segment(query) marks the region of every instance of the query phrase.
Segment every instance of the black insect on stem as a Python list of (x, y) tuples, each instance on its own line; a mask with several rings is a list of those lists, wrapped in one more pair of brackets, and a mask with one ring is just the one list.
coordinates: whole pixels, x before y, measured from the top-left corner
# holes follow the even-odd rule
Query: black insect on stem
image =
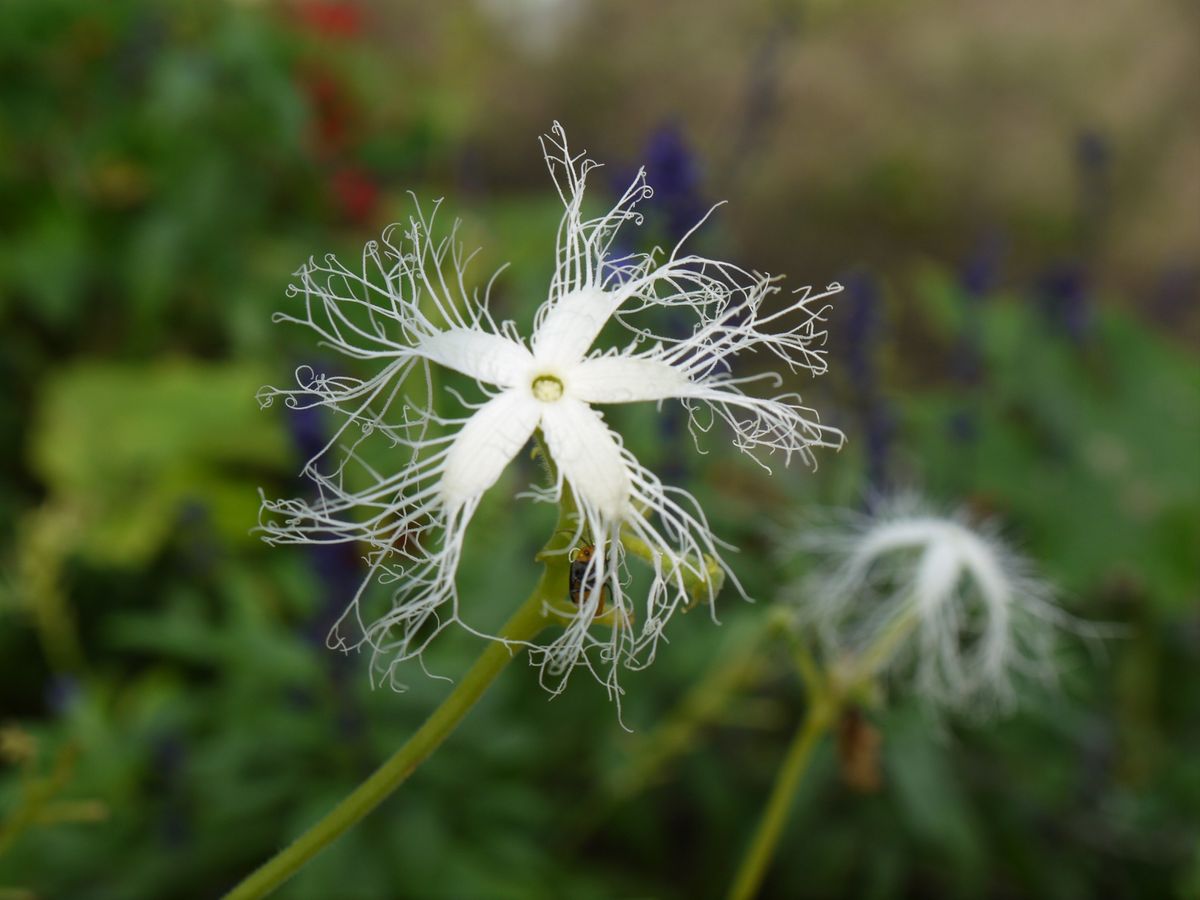
[(600, 592), (598, 602), (597, 615), (604, 613), (606, 585), (597, 585), (598, 565), (593, 563), (595, 548), (593, 543), (586, 543), (572, 550), (568, 558), (570, 563), (569, 572), (569, 597), (577, 606), (599, 588)]

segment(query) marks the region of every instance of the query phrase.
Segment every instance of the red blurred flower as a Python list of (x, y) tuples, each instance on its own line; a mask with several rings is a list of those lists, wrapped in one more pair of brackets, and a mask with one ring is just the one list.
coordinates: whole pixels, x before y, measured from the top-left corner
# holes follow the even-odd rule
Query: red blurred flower
[(329, 183), (338, 209), (346, 219), (355, 224), (366, 224), (371, 218), (379, 199), (379, 187), (366, 170), (354, 165), (346, 165), (334, 171)]
[(320, 157), (328, 157), (336, 155), (344, 150), (356, 113), (345, 89), (336, 78), (320, 68), (310, 66), (299, 77), (313, 109), (313, 130), (312, 137), (314, 148)]
[(292, 4), (295, 18), (300, 24), (314, 32), (326, 36), (346, 38), (355, 37), (363, 32), (363, 12), (357, 4), (335, 0), (307, 0)]

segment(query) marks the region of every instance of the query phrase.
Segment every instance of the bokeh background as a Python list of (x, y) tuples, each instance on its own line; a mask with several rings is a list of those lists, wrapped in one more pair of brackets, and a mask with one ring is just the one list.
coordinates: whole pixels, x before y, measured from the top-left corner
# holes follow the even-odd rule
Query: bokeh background
[[(0, 5), (0, 890), (4, 899), (214, 897), (326, 810), (407, 736), (448, 690), (412, 667), (407, 694), (369, 688), (366, 658), (327, 652), (323, 636), (363, 574), (356, 549), (265, 548), (252, 533), (260, 487), (277, 497), (303, 491), (295, 475), (327, 423), (255, 405), (255, 389), (323, 359), (306, 335), (269, 323), (292, 273), (311, 253), (347, 253), (411, 210), (408, 189), (461, 217), (480, 280), (509, 260), (494, 297), (501, 312), (525, 322), (545, 293), (559, 208), (535, 142), (555, 118), (600, 161), (590, 199), (603, 207), (644, 161), (657, 194), (630, 248), (673, 243), (714, 201), (728, 200), (696, 242), (699, 249), (806, 284), (846, 284), (829, 318), (831, 374), (802, 390), (850, 442), (816, 471), (764, 472), (712, 437), (699, 457), (675, 414), (614, 416), (632, 444), (661, 474), (699, 494), (757, 604), (724, 598), (719, 629), (702, 612), (677, 619), (654, 667), (625, 679), (624, 731), (602, 690), (583, 676), (550, 703), (527, 666), (515, 665), (411, 783), (280, 892), (290, 898), (686, 898), (719, 896), (735, 868), (804, 700), (783, 648), (731, 665), (800, 564), (771, 555), (772, 530), (823, 504), (862, 508), (874, 493), (902, 486), (1000, 518), (1080, 617), (1121, 627), (1101, 648), (1067, 645), (1059, 689), (1029, 693), (1018, 715), (993, 723), (930, 719), (902, 690), (868, 714), (881, 735), (878, 791), (846, 783), (827, 744), (801, 793), (763, 894), (773, 897), (1200, 897), (1200, 114), (1200, 11), (1186, 0), (1009, 0), (794, 0), (636, 4), (579, 0), (176, 2), (9, 0)], [(527, 594), (548, 520), (511, 495), (536, 472), (524, 463), (508, 473), (472, 528), (463, 594), (486, 624)], [(480, 650), (473, 638), (448, 636), (429, 654), (430, 669), (454, 676)]]

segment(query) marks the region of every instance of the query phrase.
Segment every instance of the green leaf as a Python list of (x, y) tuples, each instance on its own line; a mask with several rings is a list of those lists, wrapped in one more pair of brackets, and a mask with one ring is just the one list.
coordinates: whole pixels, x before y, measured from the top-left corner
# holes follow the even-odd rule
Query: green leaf
[(77, 512), (82, 522), (79, 550), (92, 561), (131, 566), (145, 562), (168, 538), (182, 511), (193, 504), (205, 509), (218, 531), (230, 540), (246, 538), (256, 522), (257, 487), (265, 475), (288, 464), (291, 456), (280, 416), (261, 415), (253, 395), (266, 378), (255, 369), (241, 365), (210, 365), (181, 360), (140, 366), (84, 362), (60, 373), (46, 386), (30, 439), (31, 465), (48, 486), (52, 499)]

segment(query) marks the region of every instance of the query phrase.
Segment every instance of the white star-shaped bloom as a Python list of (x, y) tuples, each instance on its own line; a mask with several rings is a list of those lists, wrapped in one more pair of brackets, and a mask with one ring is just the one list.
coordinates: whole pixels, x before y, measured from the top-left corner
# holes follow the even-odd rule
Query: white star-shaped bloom
[[(298, 390), (264, 389), (263, 404), (280, 395), (293, 407), (325, 406), (344, 417), (327, 445), (304, 469), (317, 486), (316, 498), (264, 502), (262, 524), (269, 542), (361, 541), (372, 547), (370, 574), (330, 639), (340, 649), (369, 643), (384, 671), (420, 653), (438, 631), (463, 618), (454, 581), (467, 527), (483, 495), (540, 428), (558, 480), (535, 496), (557, 503), (567, 490), (578, 508), (576, 540), (584, 536), (596, 547), (585, 581), (606, 587), (582, 599), (559, 635), (530, 649), (556, 691), (576, 664), (585, 664), (615, 691), (618, 664), (638, 665), (650, 660), (667, 618), (688, 599), (689, 584), (706, 583), (711, 604), (714, 565), (736, 585), (698, 503), (686, 491), (665, 485), (630, 453), (596, 407), (633, 402), (683, 401), (694, 432), (708, 430), (715, 414), (729, 425), (741, 450), (764, 449), (811, 463), (814, 446), (840, 447), (842, 434), (822, 424), (794, 393), (759, 397), (750, 387), (781, 384), (775, 371), (735, 378), (729, 362), (736, 354), (757, 352), (790, 369), (823, 372), (823, 300), (841, 288), (795, 293), (768, 313), (765, 302), (779, 292), (772, 279), (681, 251), (617, 256), (609, 251), (619, 225), (639, 218), (633, 207), (651, 193), (641, 171), (615, 207), (597, 218), (584, 218), (584, 183), (595, 162), (570, 152), (558, 123), (541, 145), (566, 210), (558, 233), (556, 270), (527, 344), (512, 321), (495, 322), (486, 298), (466, 288), (464, 254), (453, 233), (439, 240), (431, 235), (432, 218), (417, 212), (401, 236), (395, 227), (364, 250), (361, 266), (352, 270), (331, 257), (301, 267), (290, 290), (304, 311), (275, 317), (314, 329), (323, 345), (381, 368), (366, 380), (298, 371)], [(461, 418), (434, 413), (431, 364), (474, 378), (487, 397)], [(630, 597), (625, 578), (623, 541), (643, 548), (654, 574), (646, 597)], [(654, 312), (666, 308), (691, 317), (685, 333), (657, 333)], [(367, 586), (377, 580), (392, 586), (388, 607), (378, 616), (367, 615)], [(368, 461), (362, 442), (383, 437), (395, 462), (386, 471)], [(629, 342), (623, 346), (596, 347), (606, 325)], [(595, 615), (608, 594), (609, 615)]]

